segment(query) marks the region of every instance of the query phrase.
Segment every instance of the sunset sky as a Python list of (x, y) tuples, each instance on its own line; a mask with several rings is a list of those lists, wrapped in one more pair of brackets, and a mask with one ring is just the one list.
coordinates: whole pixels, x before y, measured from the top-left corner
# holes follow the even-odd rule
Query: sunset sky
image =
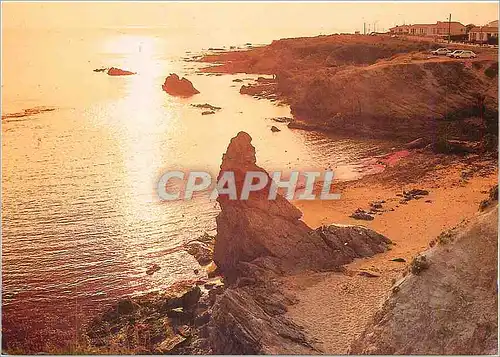
[(377, 20), (377, 29), (382, 30), (403, 23), (430, 23), (440, 20), (445, 21), (451, 12), (453, 20), (464, 23), (484, 24), (498, 18), (498, 2), (480, 3), (453, 3), (449, 2), (433, 3), (215, 3), (130, 3), (126, 2), (118, 3), (78, 2), (70, 3), (9, 3), (2, 2), (2, 28), (23, 27), (31, 28), (112, 27), (135, 26), (159, 26), (171, 28), (198, 28), (202, 29), (238, 27), (243, 28), (260, 26), (268, 28), (292, 27), (321, 29), (325, 31), (352, 31), (362, 29), (364, 20), (372, 25)]

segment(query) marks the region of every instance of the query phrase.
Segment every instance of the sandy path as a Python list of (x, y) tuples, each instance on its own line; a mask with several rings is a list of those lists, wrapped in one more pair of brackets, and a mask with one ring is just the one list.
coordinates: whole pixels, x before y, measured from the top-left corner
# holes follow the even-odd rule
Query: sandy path
[[(407, 265), (416, 254), (428, 248), (429, 242), (443, 231), (452, 227), (476, 214), (480, 202), (487, 197), (487, 192), (497, 181), (497, 172), (482, 177), (478, 175), (465, 182), (461, 179), (461, 173), (467, 166), (458, 164), (435, 171), (420, 180), (418, 184), (403, 184), (391, 182), (376, 184), (373, 178), (348, 185), (341, 190), (342, 198), (338, 201), (323, 202), (319, 201), (308, 201), (294, 202), (304, 213), (304, 221), (313, 228), (325, 223), (363, 224), (389, 237), (395, 244), (390, 251), (371, 258), (358, 260), (347, 266), (347, 273), (326, 273), (306, 274), (286, 278), (286, 285), (297, 297), (299, 302), (289, 308), (288, 316), (305, 328), (309, 336), (316, 340), (318, 347), (328, 354), (345, 354), (353, 339), (360, 333), (386, 297), (394, 280), (400, 278)], [(369, 201), (385, 200), (384, 208), (394, 210), (379, 215), (372, 221), (356, 221), (348, 216), (358, 207), (365, 209), (369, 207)], [(422, 188), (430, 191), (429, 196), (400, 205), (396, 194), (412, 188)], [(356, 275), (360, 269), (366, 269), (378, 273), (380, 277), (372, 278)], [(406, 263), (389, 261), (393, 258), (405, 258)], [(431, 199), (432, 203), (424, 202)]]

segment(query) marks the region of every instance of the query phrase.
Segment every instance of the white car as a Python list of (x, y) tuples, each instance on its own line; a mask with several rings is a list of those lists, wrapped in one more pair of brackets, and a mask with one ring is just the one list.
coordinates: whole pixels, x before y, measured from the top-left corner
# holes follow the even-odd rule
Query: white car
[(437, 50), (431, 51), (431, 54), (436, 55), (446, 55), (451, 52), (453, 52), (447, 48), (438, 48)]
[(475, 58), (478, 56), (472, 51), (461, 51), (461, 52), (453, 56), (456, 58)]
[(447, 54), (448, 57), (452, 57), (452, 58), (456, 56), (462, 52), (464, 51), (462, 50), (456, 50)]

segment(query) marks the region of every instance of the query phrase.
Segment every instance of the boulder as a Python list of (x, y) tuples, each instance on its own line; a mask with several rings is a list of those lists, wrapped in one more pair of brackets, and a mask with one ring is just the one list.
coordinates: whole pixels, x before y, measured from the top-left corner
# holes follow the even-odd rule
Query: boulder
[(199, 241), (192, 241), (186, 245), (186, 251), (193, 256), (197, 260), (200, 265), (204, 265), (209, 264), (212, 260), (212, 250), (209, 245)]
[(112, 67), (108, 69), (107, 74), (111, 76), (120, 76), (133, 75), (137, 73), (120, 69), (118, 68)]
[(280, 132), (281, 130), (275, 126), (273, 126), (275, 125), (271, 126), (271, 131), (274, 132)]
[(188, 79), (184, 78), (180, 79), (178, 75), (174, 73), (169, 75), (165, 80), (164, 84), (162, 86), (163, 90), (169, 94), (174, 96), (189, 97), (196, 94), (201, 93), (196, 89), (195, 89), (192, 83)]
[(370, 221), (374, 219), (375, 218), (363, 210), (358, 208), (350, 217), (359, 220), (365, 220)]

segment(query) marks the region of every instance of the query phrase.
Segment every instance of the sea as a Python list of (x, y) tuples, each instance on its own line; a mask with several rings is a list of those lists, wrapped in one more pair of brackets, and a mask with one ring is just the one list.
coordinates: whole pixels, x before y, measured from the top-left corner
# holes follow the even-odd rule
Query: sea
[[(206, 170), (216, 175), (230, 139), (240, 131), (248, 132), (256, 149), (257, 164), (267, 170), (334, 170), (336, 180), (354, 180), (365, 174), (365, 161), (388, 150), (388, 143), (292, 129), (269, 118), (291, 116), (288, 106), (239, 94), (240, 85), (234, 79), (255, 79), (258, 75), (210, 75), (197, 73), (206, 64), (186, 60), (209, 51), (209, 47), (240, 48), (267, 44), (278, 37), (315, 34), (285, 31), (281, 34), (257, 31), (240, 33), (228, 31), (226, 35), (167, 28), (128, 27), (124, 28), (70, 29), (2, 29), (2, 116), (31, 109), (32, 115), (8, 116), (2, 119), (2, 318), (3, 346), (12, 351), (46, 352), (71, 349), (91, 318), (121, 297), (164, 289), (176, 281), (199, 278), (195, 273), (198, 263), (182, 249), (183, 244), (205, 233), (216, 234), (215, 218), (219, 211), (218, 203), (201, 194), (191, 200), (162, 202), (156, 192), (157, 179), (167, 170)], [(201, 93), (190, 98), (171, 97), (162, 90), (162, 83), (171, 72), (190, 79)], [(92, 70), (112, 66), (136, 72), (134, 76), (112, 77)], [(201, 110), (191, 105), (207, 103), (223, 108), (212, 115), (201, 115)], [(154, 263), (161, 268), (151, 276), (145, 272)], [(279, 127), (281, 132), (270, 131), (272, 125)]]

